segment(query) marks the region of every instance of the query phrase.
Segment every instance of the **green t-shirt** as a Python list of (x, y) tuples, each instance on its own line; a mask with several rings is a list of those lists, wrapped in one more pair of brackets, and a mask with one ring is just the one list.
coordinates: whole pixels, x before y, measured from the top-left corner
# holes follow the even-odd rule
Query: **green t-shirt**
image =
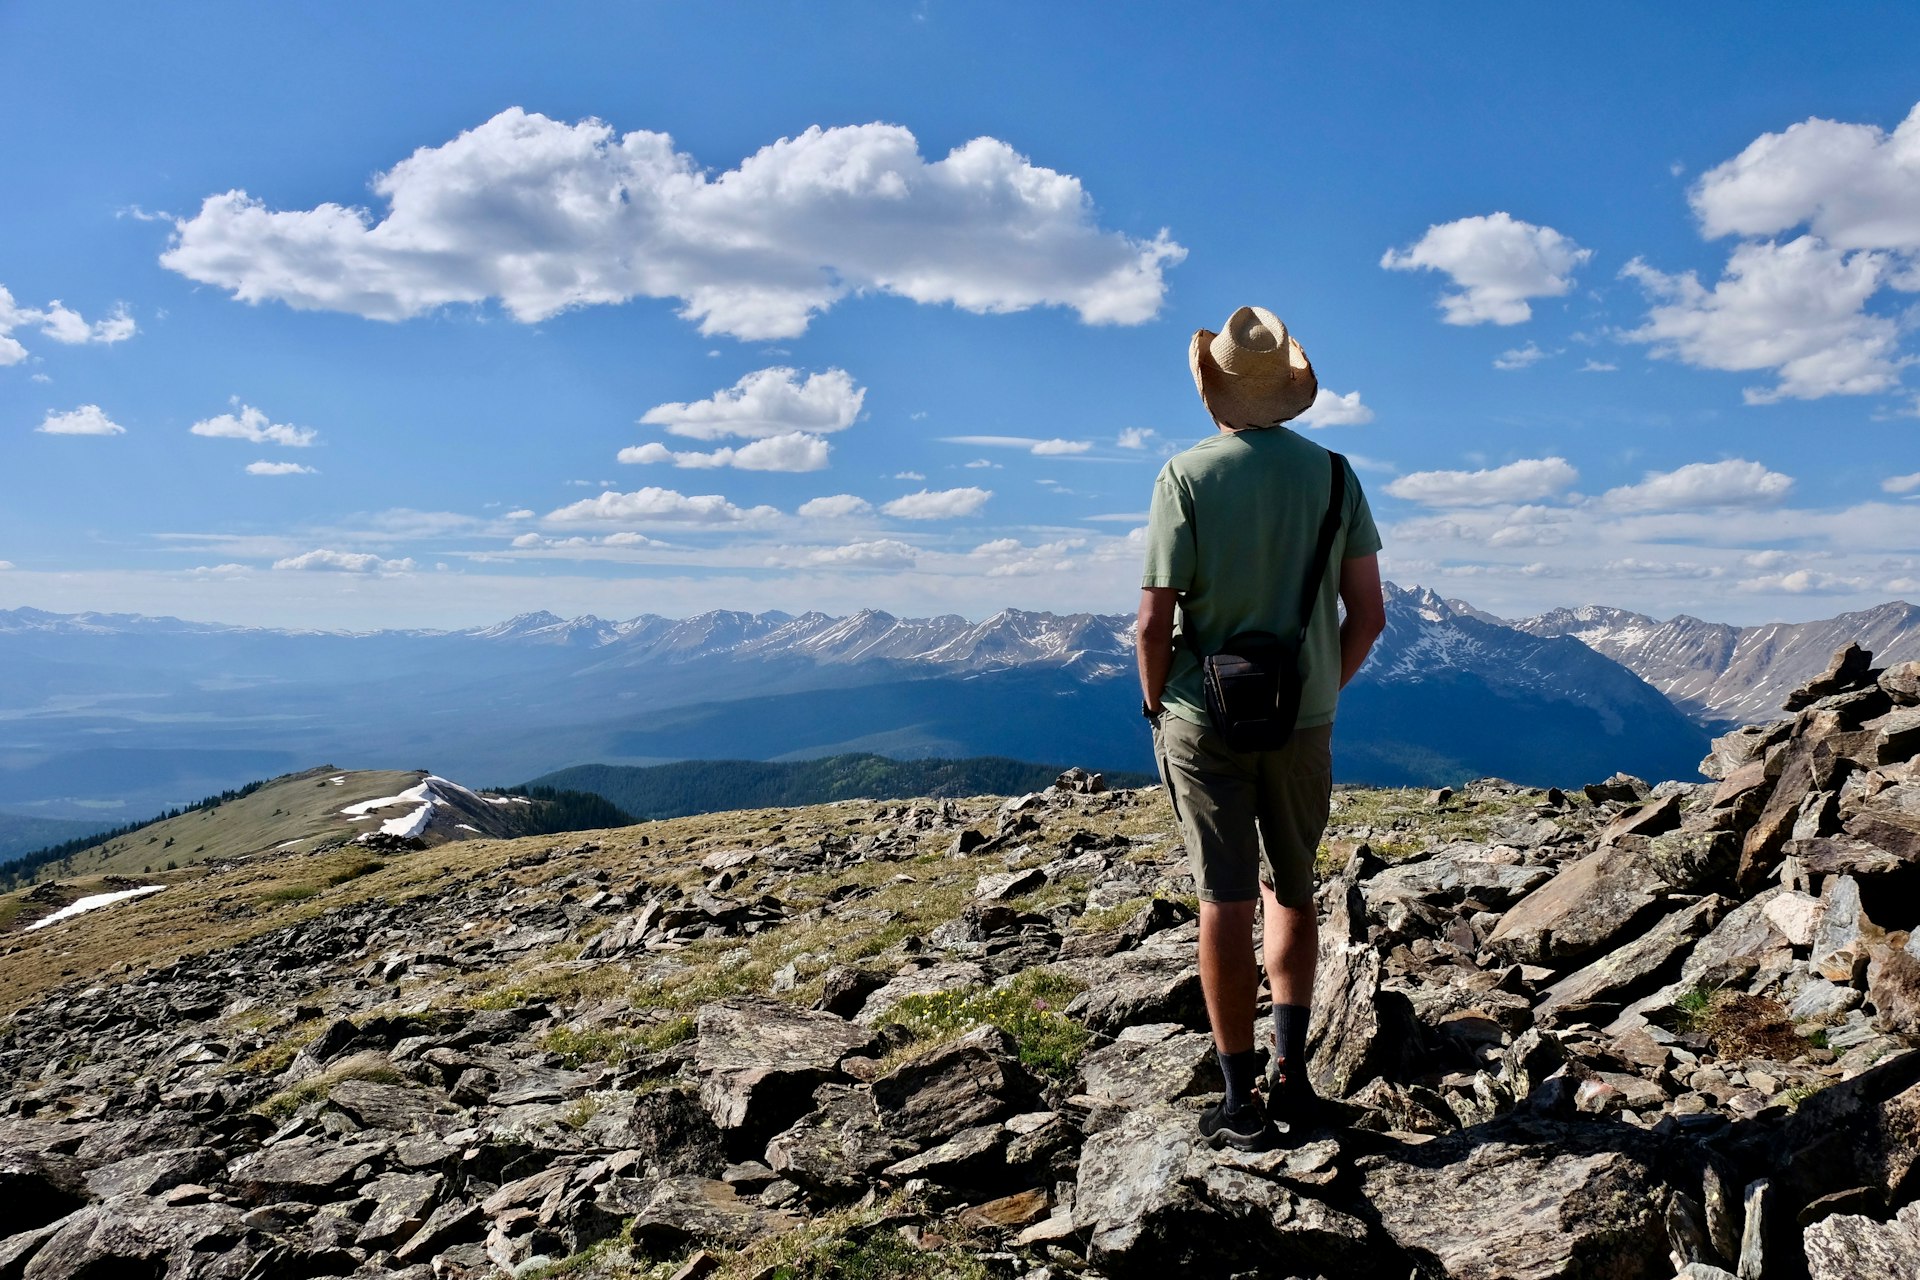
[[(1235, 433), (1218, 432), (1167, 461), (1156, 480), (1147, 529), (1143, 587), (1170, 587), (1181, 591), (1174, 656), (1162, 702), (1168, 710), (1200, 725), (1208, 722), (1198, 653), (1216, 653), (1230, 636), (1248, 630), (1290, 635), (1299, 629), (1298, 604), (1329, 497), (1328, 451), (1283, 426)], [(1375, 554), (1383, 546), (1358, 480), (1349, 465), (1343, 516), (1323, 578), (1302, 655), (1305, 677), (1297, 728), (1332, 723), (1339, 691), (1338, 586), (1340, 560)]]

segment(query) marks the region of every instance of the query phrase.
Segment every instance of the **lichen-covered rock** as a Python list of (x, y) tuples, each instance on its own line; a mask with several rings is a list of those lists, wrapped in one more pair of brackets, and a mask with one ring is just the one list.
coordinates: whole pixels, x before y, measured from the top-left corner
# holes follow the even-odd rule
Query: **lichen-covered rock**
[(1506, 912), (1486, 945), (1518, 961), (1538, 963), (1579, 960), (1602, 950), (1637, 927), (1664, 900), (1670, 888), (1644, 848), (1606, 846), (1573, 862)]
[(856, 1196), (865, 1190), (873, 1173), (913, 1152), (917, 1145), (892, 1132), (881, 1116), (869, 1088), (833, 1084), (824, 1085), (815, 1093), (816, 1108), (792, 1127), (774, 1137), (766, 1146), (766, 1162), (777, 1173), (830, 1199)]
[(1012, 1115), (1037, 1096), (1038, 1088), (1029, 1074), (1019, 1065), (1017, 1048), (1002, 1029), (988, 1024), (903, 1065), (873, 1083), (872, 1095), (891, 1130), (922, 1145), (942, 1142), (965, 1129)]
[(1139, 1106), (1223, 1088), (1222, 1079), (1210, 1035), (1189, 1031), (1176, 1024), (1149, 1024), (1124, 1028), (1113, 1043), (1087, 1054), (1080, 1065), (1083, 1093), (1111, 1106)]
[(35, 1252), (22, 1271), (23, 1280), (91, 1280), (122, 1276), (202, 1276), (239, 1280), (269, 1247), (269, 1241), (243, 1223), (240, 1212), (230, 1205), (210, 1204), (171, 1206), (141, 1196), (125, 1195), (108, 1199), (72, 1214)]
[(1881, 1222), (1863, 1216), (1842, 1214), (1830, 1216), (1808, 1227), (1804, 1237), (1804, 1248), (1810, 1280), (1863, 1280), (1867, 1277), (1920, 1277), (1920, 1201), (1903, 1208), (1891, 1221)]
[(1381, 1227), (1405, 1250), (1451, 1280), (1566, 1280), (1598, 1276), (1649, 1279), (1671, 1275), (1663, 1222), (1669, 1191), (1655, 1174), (1651, 1145), (1567, 1126), (1446, 1137), (1390, 1155), (1364, 1157), (1359, 1163), (1365, 1201), (1377, 1211)]

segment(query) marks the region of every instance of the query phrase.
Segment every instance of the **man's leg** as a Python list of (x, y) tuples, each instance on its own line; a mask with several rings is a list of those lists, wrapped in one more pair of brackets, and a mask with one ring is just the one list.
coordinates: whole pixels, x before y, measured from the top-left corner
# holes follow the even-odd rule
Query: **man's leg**
[(1189, 858), (1200, 900), (1199, 970), (1216, 1048), (1226, 1086), (1226, 1099), (1201, 1118), (1201, 1132), (1212, 1140), (1253, 1150), (1271, 1142), (1272, 1130), (1258, 1104), (1253, 1028), (1259, 976), (1251, 937), (1257, 900), (1259, 848), (1254, 797), (1254, 772), (1246, 760), (1226, 750), (1209, 728), (1181, 721), (1169, 714), (1155, 728), (1156, 757)]
[(1273, 1003), (1276, 1032), (1276, 1069), (1284, 1080), (1304, 1078), (1308, 1027), (1318, 948), (1317, 911), (1312, 907), (1299, 908), (1282, 906), (1271, 887), (1263, 885), (1263, 951)]
[(1312, 1090), (1307, 1078), (1306, 1047), (1318, 949), (1317, 912), (1314, 897), (1314, 863), (1328, 817), (1331, 787), (1330, 726), (1297, 730), (1287, 747), (1264, 758), (1260, 790), (1260, 824), (1266, 875), (1262, 884), (1265, 919), (1263, 945), (1273, 1001), (1276, 1036), (1276, 1072), (1279, 1083), (1274, 1099), (1289, 1118), (1305, 1119), (1312, 1108)]
[(1199, 916), (1199, 969), (1215, 1045), (1222, 1057), (1252, 1051), (1258, 976), (1251, 936), (1256, 903), (1251, 900), (1236, 902), (1201, 902)]

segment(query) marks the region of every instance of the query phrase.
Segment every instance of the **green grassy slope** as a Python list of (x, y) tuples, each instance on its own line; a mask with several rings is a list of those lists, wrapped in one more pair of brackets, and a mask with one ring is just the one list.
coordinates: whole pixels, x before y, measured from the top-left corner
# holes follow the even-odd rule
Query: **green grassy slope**
[(100, 874), (140, 874), (262, 852), (277, 847), (308, 849), (355, 836), (368, 828), (343, 816), (339, 810), (355, 802), (395, 795), (416, 784), (423, 775), (412, 771), (351, 772), (322, 767), (278, 778), (239, 798), (180, 814), (76, 852), (38, 869), (38, 878)]
[[(546, 774), (525, 784), (583, 791), (602, 796), (638, 819), (657, 819), (738, 809), (803, 806), (849, 799), (892, 799), (1020, 794), (1049, 787), (1062, 767), (991, 757), (898, 760), (870, 754), (848, 754), (794, 762), (694, 760), (654, 766), (581, 765)], [(1107, 773), (1110, 787), (1137, 786), (1156, 781), (1148, 775)]]

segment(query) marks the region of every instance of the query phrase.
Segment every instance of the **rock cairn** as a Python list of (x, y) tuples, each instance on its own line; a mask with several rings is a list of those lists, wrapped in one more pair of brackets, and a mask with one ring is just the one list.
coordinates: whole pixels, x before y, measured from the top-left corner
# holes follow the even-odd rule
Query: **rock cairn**
[[(1718, 739), (1699, 785), (1615, 777), (1568, 795), (1483, 781), (1434, 792), (1387, 816), (1362, 791), (1337, 797), (1309, 1072), (1339, 1121), (1256, 1156), (1207, 1149), (1193, 1120), (1218, 1085), (1195, 968), (1191, 888), (1158, 791), (1116, 792), (1077, 770), (1051, 791), (1002, 802), (946, 801), (794, 813), (769, 843), (684, 856), (628, 832), (523, 854), (400, 900), (366, 899), (192, 957), (45, 995), (0, 1028), (0, 1280), (94, 1277), (501, 1277), (573, 1258), (570, 1275), (772, 1277), (834, 1230), (902, 1275), (1068, 1276), (1855, 1278), (1920, 1274), (1920, 663), (1878, 671), (1852, 646), (1787, 702), (1788, 718)], [(996, 1015), (930, 1033), (941, 1000), (978, 1000)], [(953, 909), (924, 930), (899, 927), (937, 899)]]

